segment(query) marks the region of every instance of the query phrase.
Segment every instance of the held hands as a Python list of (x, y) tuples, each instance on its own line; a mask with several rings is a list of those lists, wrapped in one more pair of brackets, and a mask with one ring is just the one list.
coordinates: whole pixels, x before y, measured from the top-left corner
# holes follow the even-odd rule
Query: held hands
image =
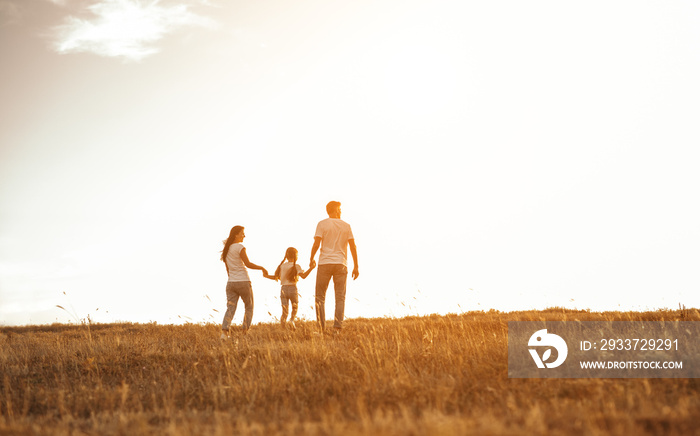
[(313, 259), (311, 259), (309, 266), (310, 269), (312, 269), (316, 267), (316, 261)]
[(265, 268), (262, 268), (263, 277), (269, 279), (277, 281), (279, 279), (271, 274), (270, 276)]

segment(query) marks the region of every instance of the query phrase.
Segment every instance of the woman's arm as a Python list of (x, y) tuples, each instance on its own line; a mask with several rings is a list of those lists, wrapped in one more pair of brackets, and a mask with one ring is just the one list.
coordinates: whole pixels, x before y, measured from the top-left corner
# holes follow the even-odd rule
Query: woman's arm
[(263, 271), (264, 276), (268, 274), (267, 270), (264, 268), (251, 262), (249, 259), (245, 248), (242, 248), (240, 253), (240, 257), (246, 267), (250, 269), (260, 270)]

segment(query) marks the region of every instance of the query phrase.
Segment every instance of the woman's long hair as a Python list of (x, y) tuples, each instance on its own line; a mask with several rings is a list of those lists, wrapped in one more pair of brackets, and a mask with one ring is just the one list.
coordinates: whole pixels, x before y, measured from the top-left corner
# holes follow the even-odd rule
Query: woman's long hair
[(293, 247), (289, 247), (286, 251), (283, 259), (278, 266), (275, 272), (275, 277), (279, 279), (281, 276), (281, 267), (285, 260), (290, 260), (293, 264), (291, 268), (288, 273), (287, 279), (295, 283), (298, 281), (298, 272), (296, 266), (297, 255), (298, 251)]
[(225, 263), (226, 259), (229, 249), (235, 238), (244, 228), (243, 226), (234, 226), (231, 230), (228, 239), (226, 240), (224, 248), (222, 252), (221, 260)]

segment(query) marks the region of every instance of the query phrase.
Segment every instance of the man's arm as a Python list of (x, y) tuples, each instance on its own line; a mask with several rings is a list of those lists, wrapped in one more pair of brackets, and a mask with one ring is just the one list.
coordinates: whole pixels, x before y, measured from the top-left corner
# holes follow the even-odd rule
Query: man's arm
[(310, 259), (310, 266), (315, 266), (315, 260), (314, 260), (316, 253), (318, 250), (320, 246), (322, 238), (318, 236), (314, 237), (314, 243), (312, 247)]
[(358, 258), (356, 246), (354, 239), (349, 239), (348, 242), (352, 257), (353, 257), (354, 267), (352, 274), (353, 280), (357, 279), (359, 276), (359, 271)]

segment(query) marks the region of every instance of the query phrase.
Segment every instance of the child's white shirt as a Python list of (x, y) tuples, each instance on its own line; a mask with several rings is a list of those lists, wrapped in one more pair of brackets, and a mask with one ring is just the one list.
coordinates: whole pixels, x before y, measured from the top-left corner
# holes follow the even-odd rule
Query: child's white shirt
[[(284, 262), (280, 267), (280, 280), (282, 286), (289, 285), (295, 285), (296, 283), (288, 278), (290, 270), (295, 265), (290, 262)], [(303, 271), (302, 267), (298, 264), (296, 264), (296, 269), (298, 274), (301, 274)]]

